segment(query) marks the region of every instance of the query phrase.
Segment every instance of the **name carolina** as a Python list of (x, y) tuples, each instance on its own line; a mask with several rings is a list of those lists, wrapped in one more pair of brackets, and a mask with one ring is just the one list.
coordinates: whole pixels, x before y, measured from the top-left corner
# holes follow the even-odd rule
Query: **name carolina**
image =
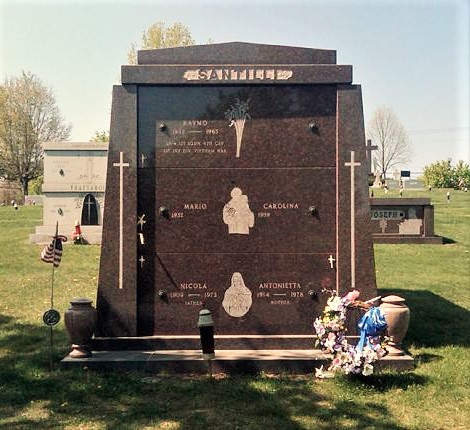
[(263, 206), (264, 209), (297, 209), (299, 208), (298, 203), (284, 202), (272, 202), (268, 203), (264, 203)]

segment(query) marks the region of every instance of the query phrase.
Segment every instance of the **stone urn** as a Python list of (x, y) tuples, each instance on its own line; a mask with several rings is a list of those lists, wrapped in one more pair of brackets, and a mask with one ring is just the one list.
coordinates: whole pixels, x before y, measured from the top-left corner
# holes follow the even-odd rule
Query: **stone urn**
[(405, 355), (401, 347), (401, 343), (405, 336), (409, 326), (410, 318), (410, 309), (406, 306), (404, 298), (394, 295), (383, 297), (379, 308), (385, 313), (385, 317), (387, 324), (388, 335), (393, 338), (388, 347), (389, 353), (391, 355)]
[(90, 342), (96, 327), (97, 319), (97, 314), (96, 310), (92, 305), (92, 300), (87, 298), (72, 298), (69, 309), (65, 311), (64, 318), (65, 325), (72, 345), (72, 350), (69, 354), (69, 357), (74, 358), (84, 358), (91, 357), (91, 353)]

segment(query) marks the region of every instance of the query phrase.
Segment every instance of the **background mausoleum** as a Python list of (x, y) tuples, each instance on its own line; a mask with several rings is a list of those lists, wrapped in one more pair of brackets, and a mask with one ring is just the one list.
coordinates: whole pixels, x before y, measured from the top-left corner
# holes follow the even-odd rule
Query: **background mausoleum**
[(105, 198), (105, 185), (107, 166), (108, 143), (98, 142), (56, 142), (44, 144), (44, 175), (43, 192), (44, 196), (43, 211), (43, 225), (36, 227), (36, 233), (29, 236), (32, 243), (47, 243), (55, 233), (56, 222), (58, 222), (59, 233), (70, 238), (75, 226), (76, 222), (80, 223), (83, 237), (89, 243), (101, 243), (102, 224)]

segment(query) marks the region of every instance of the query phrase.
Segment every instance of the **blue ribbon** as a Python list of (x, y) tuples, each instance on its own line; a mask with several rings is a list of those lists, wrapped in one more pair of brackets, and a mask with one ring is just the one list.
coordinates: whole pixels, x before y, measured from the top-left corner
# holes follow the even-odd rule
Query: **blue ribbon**
[(369, 337), (379, 336), (387, 327), (387, 324), (385, 319), (385, 315), (379, 307), (373, 307), (365, 313), (357, 325), (360, 330), (360, 338), (356, 348), (358, 351), (362, 351), (365, 345), (370, 345)]

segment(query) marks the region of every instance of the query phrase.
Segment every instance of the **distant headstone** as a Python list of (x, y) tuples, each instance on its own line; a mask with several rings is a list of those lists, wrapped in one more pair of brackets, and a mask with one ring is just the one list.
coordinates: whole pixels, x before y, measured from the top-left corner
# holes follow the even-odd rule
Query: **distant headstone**
[(372, 188), (382, 188), (383, 184), (382, 180), (382, 176), (380, 172), (378, 171), (377, 170), (374, 174), (375, 178), (372, 186), (374, 187)]
[(371, 198), (371, 217), (373, 229), (374, 243), (429, 243), (443, 244), (443, 238), (435, 235), (434, 230), (434, 208), (429, 198)]
[[(43, 195), (42, 201), (43, 209), (43, 225), (36, 227), (36, 232), (30, 236), (30, 243), (49, 243), (55, 231), (57, 221), (59, 226), (59, 234), (70, 237), (73, 232), (77, 221), (81, 224), (83, 238), (89, 243), (100, 243), (101, 239), (104, 204), (108, 144), (100, 142), (57, 142), (43, 144), (44, 154), (44, 182), (42, 187)], [(33, 203), (31, 198), (29, 204)]]
[(424, 184), (421, 180), (415, 179), (410, 179), (406, 181), (403, 182), (406, 184), (406, 188), (409, 189), (422, 189), (424, 188)]
[(97, 305), (98, 325), (95, 347), (112, 347), (113, 341), (126, 348), (145, 345), (158, 349), (199, 349), (197, 320), (203, 305), (212, 312), (216, 336), (216, 348), (312, 348), (314, 335), (312, 323), (323, 309), (326, 298), (320, 292), (326, 288), (344, 294), (352, 288), (361, 289), (363, 300), (376, 296), (375, 277), (367, 181), (361, 87), (352, 83), (352, 66), (336, 65), (336, 51), (239, 43), (229, 43), (138, 52), (138, 65), (122, 67), (122, 85), (114, 87), (113, 96), (105, 212)]
[(24, 205), (31, 205), (36, 206), (34, 205), (42, 206), (43, 204), (43, 195), (29, 195), (24, 197)]

